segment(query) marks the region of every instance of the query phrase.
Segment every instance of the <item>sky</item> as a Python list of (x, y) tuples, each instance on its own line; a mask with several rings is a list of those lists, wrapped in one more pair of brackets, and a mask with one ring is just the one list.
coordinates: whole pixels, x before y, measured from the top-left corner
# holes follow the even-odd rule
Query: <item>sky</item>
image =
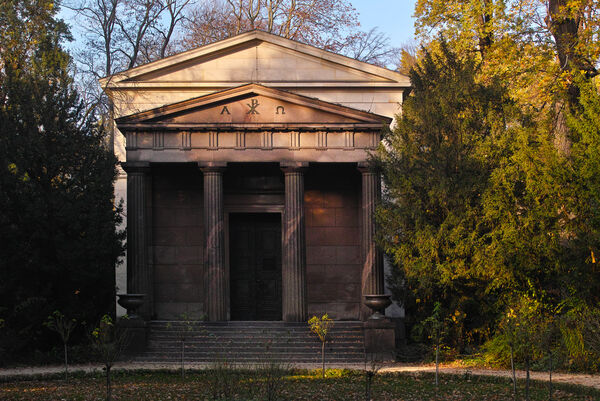
[(416, 0), (349, 0), (359, 13), (359, 19), (362, 29), (367, 31), (374, 27), (379, 27), (380, 31), (388, 35), (393, 46), (398, 46), (410, 42), (414, 39), (414, 21), (413, 14)]
[[(380, 32), (385, 33), (390, 39), (390, 44), (395, 47), (412, 42), (414, 38), (414, 21), (413, 14), (416, 0), (350, 0), (351, 4), (355, 7), (358, 12), (362, 30), (367, 31), (374, 27), (378, 27)], [(78, 38), (78, 33), (73, 20), (73, 13), (63, 7), (59, 16), (65, 20), (71, 27), (71, 31)], [(73, 42), (66, 46), (69, 50), (79, 44)]]

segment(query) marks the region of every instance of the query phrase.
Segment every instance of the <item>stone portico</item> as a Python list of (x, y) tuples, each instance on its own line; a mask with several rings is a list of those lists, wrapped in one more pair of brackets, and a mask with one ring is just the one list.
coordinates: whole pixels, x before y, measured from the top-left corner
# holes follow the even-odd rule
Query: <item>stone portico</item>
[(252, 320), (303, 322), (312, 314), (328, 313), (337, 320), (363, 320), (371, 314), (362, 304), (363, 294), (384, 293), (384, 272), (382, 258), (374, 243), (374, 208), (381, 191), (379, 176), (367, 167), (369, 155), (379, 144), (382, 128), (391, 124), (409, 84), (407, 76), (256, 30), (123, 72), (100, 81), (114, 103), (118, 132), (114, 145), (124, 171), (116, 185), (116, 196), (127, 200), (127, 264), (117, 284), (121, 291), (146, 294), (146, 301), (140, 312), (146, 320), (173, 320), (182, 314), (211, 321)]

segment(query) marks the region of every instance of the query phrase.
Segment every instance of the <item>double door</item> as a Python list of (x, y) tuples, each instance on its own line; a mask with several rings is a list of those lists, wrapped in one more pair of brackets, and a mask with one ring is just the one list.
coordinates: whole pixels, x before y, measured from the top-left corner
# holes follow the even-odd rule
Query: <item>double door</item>
[(250, 321), (254, 320), (277, 321), (282, 319), (281, 296), (281, 215), (277, 213), (233, 213), (229, 215), (230, 291), (231, 320), (239, 320)]

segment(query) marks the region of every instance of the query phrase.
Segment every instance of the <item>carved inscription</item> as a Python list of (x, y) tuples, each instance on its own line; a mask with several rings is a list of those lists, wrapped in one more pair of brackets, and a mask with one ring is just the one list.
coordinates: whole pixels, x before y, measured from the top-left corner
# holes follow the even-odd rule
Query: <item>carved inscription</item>
[[(265, 106), (260, 103), (258, 99), (251, 99), (250, 103), (246, 103), (247, 108), (246, 115), (260, 115), (259, 106), (262, 106), (261, 111)], [(221, 108), (219, 113), (221, 116), (226, 115), (231, 116), (233, 112), (229, 109), (233, 106), (232, 105), (225, 105)], [(274, 110), (276, 115), (286, 115), (286, 111), (284, 105), (276, 105)], [(235, 107), (233, 108), (234, 112), (235, 112)]]
[(251, 104), (247, 104), (247, 106), (251, 109), (246, 113), (249, 114), (261, 114), (255, 109), (260, 105), (257, 99), (252, 99), (251, 102)]

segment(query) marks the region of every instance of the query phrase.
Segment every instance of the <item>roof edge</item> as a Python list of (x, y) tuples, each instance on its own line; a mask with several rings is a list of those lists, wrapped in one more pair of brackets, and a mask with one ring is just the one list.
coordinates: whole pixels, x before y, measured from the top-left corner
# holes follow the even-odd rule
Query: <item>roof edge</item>
[(326, 112), (349, 116), (352, 116), (357, 119), (362, 118), (365, 123), (384, 123), (391, 124), (392, 118), (369, 112), (364, 111), (302, 95), (253, 83), (249, 83), (241, 86), (235, 87), (193, 98), (124, 116), (115, 119), (117, 125), (148, 119), (152, 119), (170, 114), (184, 111), (188, 109), (217, 102), (231, 97), (242, 96), (250, 93), (254, 93), (266, 96), (275, 96), (299, 105), (316, 108)]
[(405, 83), (410, 87), (410, 81), (408, 77), (395, 71), (357, 60), (290, 39), (260, 30), (253, 30), (202, 46), (120, 72), (99, 79), (100, 84), (104, 90), (112, 83), (116, 83), (155, 71), (221, 50), (238, 45), (255, 41), (266, 42), (280, 46), (352, 68), (388, 79), (394, 82)]

